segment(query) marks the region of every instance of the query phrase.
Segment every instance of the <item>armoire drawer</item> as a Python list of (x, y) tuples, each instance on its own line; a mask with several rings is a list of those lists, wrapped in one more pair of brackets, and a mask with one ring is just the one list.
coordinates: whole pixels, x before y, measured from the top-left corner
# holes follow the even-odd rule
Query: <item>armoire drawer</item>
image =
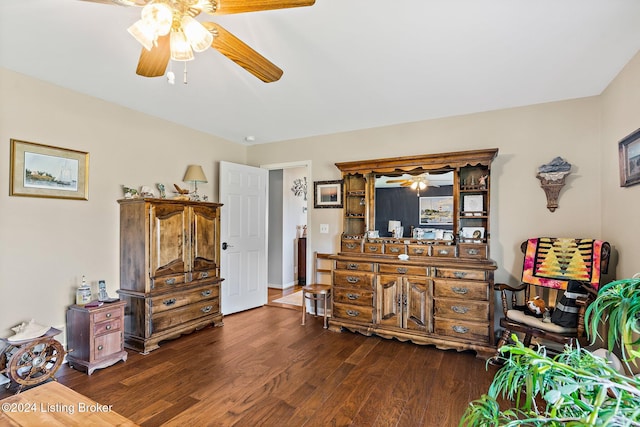
[(219, 299), (216, 298), (207, 300), (159, 313), (153, 314), (151, 318), (152, 328), (152, 333), (160, 332), (175, 326), (180, 326), (187, 322), (203, 317), (219, 313)]
[(219, 283), (200, 286), (189, 290), (171, 293), (164, 295), (151, 298), (151, 303), (152, 313), (156, 314), (181, 307), (198, 302), (218, 297), (219, 295)]

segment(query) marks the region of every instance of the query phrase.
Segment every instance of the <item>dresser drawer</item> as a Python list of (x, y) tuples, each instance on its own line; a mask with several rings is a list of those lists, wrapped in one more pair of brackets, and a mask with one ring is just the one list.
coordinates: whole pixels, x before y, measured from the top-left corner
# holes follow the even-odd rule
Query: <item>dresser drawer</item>
[(334, 288), (333, 293), (333, 299), (334, 303), (351, 304), (356, 305), (373, 306), (373, 290), (357, 289)]
[(372, 272), (374, 270), (373, 263), (362, 262), (350, 261), (336, 261), (336, 270), (362, 271)]
[(486, 280), (486, 271), (482, 270), (470, 270), (462, 268), (462, 269), (443, 268), (437, 267), (435, 273), (435, 277), (442, 278), (456, 279), (475, 280), (479, 280), (483, 281)]
[(434, 298), (444, 297), (459, 298), (467, 300), (485, 301), (489, 301), (489, 286), (487, 282), (479, 282), (460, 280), (435, 279), (434, 282)]
[(351, 272), (343, 271), (334, 271), (334, 286), (352, 288), (373, 289), (373, 273), (368, 273), (356, 271)]
[(106, 310), (102, 309), (96, 312), (91, 314), (93, 322), (96, 323), (103, 322), (109, 320), (111, 320), (122, 317), (121, 316), (122, 311), (120, 307), (116, 307)]
[(384, 252), (384, 244), (380, 243), (364, 243), (363, 248), (364, 246), (364, 252), (366, 253), (379, 254), (383, 254)]
[(488, 257), (487, 245), (483, 244), (460, 243), (458, 246), (458, 256), (462, 258), (481, 258), (483, 259)]
[(430, 254), (430, 245), (408, 245), (407, 247), (407, 251), (408, 255), (413, 256), (429, 256)]
[(486, 301), (482, 302), (465, 299), (443, 298), (436, 298), (434, 306), (434, 312), (435, 316), (444, 318), (480, 321), (488, 321), (489, 317), (489, 303)]
[(168, 329), (175, 326), (180, 326), (189, 321), (210, 315), (219, 313), (219, 299), (217, 298), (199, 302), (171, 310), (167, 310), (160, 313), (153, 314), (151, 318), (152, 333), (154, 333)]
[(105, 358), (113, 354), (123, 350), (122, 332), (121, 331), (114, 332), (98, 336), (93, 341), (93, 347), (91, 353), (93, 360), (97, 360)]
[(334, 303), (332, 310), (332, 317), (337, 318), (348, 320), (356, 322), (369, 323), (373, 323), (373, 308), (370, 306), (362, 306), (347, 304)]
[(362, 252), (362, 245), (360, 240), (350, 239), (346, 239), (341, 241), (341, 251), (344, 252), (358, 253)]
[(431, 256), (438, 257), (455, 257), (455, 252), (456, 246), (454, 245), (433, 245), (433, 246), (431, 250)]
[(184, 285), (185, 283), (185, 274), (177, 274), (175, 275), (160, 276), (151, 279), (151, 289), (157, 291), (165, 291), (169, 289), (174, 289)]
[(489, 323), (484, 323), (468, 322), (460, 320), (445, 319), (436, 317), (434, 327), (434, 333), (445, 336), (457, 338), (463, 340), (485, 344), (489, 343)]
[(121, 317), (116, 317), (111, 320), (106, 321), (97, 323), (94, 323), (94, 335), (99, 335), (110, 332), (117, 331), (121, 330)]
[(160, 313), (169, 310), (181, 307), (197, 302), (219, 297), (219, 284), (207, 284), (190, 290), (177, 292), (161, 296), (151, 298), (151, 307), (153, 313)]
[(384, 253), (387, 254), (392, 255), (396, 255), (405, 254), (406, 252), (406, 246), (403, 244), (385, 244), (384, 247)]
[(215, 269), (211, 269), (209, 270), (203, 270), (195, 271), (191, 273), (191, 280), (194, 281), (198, 281), (212, 278), (217, 277), (217, 270)]
[(379, 264), (379, 273), (386, 274), (416, 275), (421, 276), (427, 276), (427, 267), (412, 266), (408, 266), (395, 264)]

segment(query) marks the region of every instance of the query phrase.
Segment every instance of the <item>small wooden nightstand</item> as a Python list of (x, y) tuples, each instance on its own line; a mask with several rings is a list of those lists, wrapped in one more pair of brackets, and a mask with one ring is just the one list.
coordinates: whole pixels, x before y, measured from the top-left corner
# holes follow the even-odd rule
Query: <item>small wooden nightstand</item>
[(90, 308), (74, 305), (70, 306), (67, 312), (67, 359), (69, 366), (77, 369), (81, 366), (90, 376), (94, 370), (110, 366), (119, 361), (127, 361), (127, 353), (124, 349), (124, 338), (123, 334), (124, 320), (124, 308), (126, 304), (123, 300), (111, 303), (104, 303), (101, 307)]

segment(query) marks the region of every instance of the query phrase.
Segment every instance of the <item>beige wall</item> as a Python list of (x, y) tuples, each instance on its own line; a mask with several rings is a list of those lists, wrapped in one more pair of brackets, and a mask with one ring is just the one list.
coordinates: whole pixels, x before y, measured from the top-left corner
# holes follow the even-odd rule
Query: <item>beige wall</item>
[[(0, 197), (0, 336), (11, 335), (10, 327), (33, 317), (41, 323), (57, 326), (64, 326), (66, 306), (75, 301), (75, 290), (84, 274), (94, 286), (100, 278), (106, 280), (109, 293), (115, 297), (119, 279), (119, 212), (116, 200), (122, 197), (121, 185), (140, 186), (164, 183), (169, 191), (174, 183), (187, 188), (181, 180), (189, 163), (201, 164), (209, 181), (199, 186), (199, 192), (217, 201), (218, 160), (246, 163), (246, 147), (235, 144), (124, 108), (98, 99), (86, 96), (5, 70), (0, 68), (0, 179), (2, 190)], [(10, 141), (16, 139), (90, 152), (89, 201), (84, 201), (19, 197), (10, 197), (8, 189)]]
[(629, 187), (620, 187), (619, 171), (618, 142), (627, 135), (640, 128), (640, 54), (637, 54), (610, 85), (601, 97), (603, 117), (601, 153), (603, 174), (602, 179), (602, 211), (603, 233), (621, 249), (618, 270), (618, 278), (629, 277), (640, 271), (640, 185)]
[[(121, 185), (180, 184), (187, 163), (201, 163), (210, 182), (199, 188), (217, 201), (217, 169), (219, 160), (258, 165), (312, 160), (310, 182), (341, 178), (334, 162), (495, 147), (500, 150), (493, 167), (492, 191), (491, 256), (498, 262), (497, 281), (514, 281), (520, 267), (519, 242), (532, 235), (574, 235), (609, 239), (620, 252), (618, 277), (627, 277), (640, 270), (637, 255), (640, 249), (637, 211), (640, 204), (640, 185), (621, 189), (618, 184), (617, 141), (640, 126), (640, 59), (636, 56), (601, 96), (462, 116), (249, 147), (245, 147), (2, 69), (0, 73), (0, 151), (0, 177), (6, 188), (0, 195), (0, 336), (10, 335), (9, 327), (32, 317), (45, 324), (63, 327), (66, 306), (74, 301), (74, 292), (83, 274), (94, 286), (97, 280), (106, 279), (109, 292), (115, 296), (119, 277), (118, 208), (116, 200), (122, 196)], [(13, 138), (90, 152), (90, 186), (89, 201), (8, 197), (9, 140)], [(310, 251), (336, 251), (341, 226), (340, 209), (314, 209), (310, 190), (308, 218)], [(559, 155), (574, 166), (559, 199), (559, 208), (553, 214), (546, 209), (546, 198), (535, 176), (538, 167)], [(318, 233), (322, 222), (330, 225), (329, 235)]]
[[(251, 147), (248, 154), (248, 161), (255, 165), (280, 161), (284, 162), (310, 158), (312, 162), (312, 181), (338, 179), (341, 175), (333, 163), (343, 161), (497, 147), (499, 152), (492, 170), (491, 205), (492, 209), (491, 238), (491, 256), (500, 266), (495, 279), (501, 281), (513, 281), (512, 272), (519, 274), (521, 262), (519, 243), (528, 237), (537, 235), (603, 237), (600, 208), (601, 203), (600, 116), (599, 97), (588, 98), (409, 124), (346, 133)], [(314, 209), (310, 198), (309, 221), (309, 237), (312, 249), (324, 252), (336, 251), (339, 247), (339, 234), (341, 230), (341, 209)], [(557, 155), (573, 164), (573, 172), (567, 179), (567, 184), (559, 197), (559, 208), (553, 213), (546, 208), (546, 198), (536, 174), (538, 167), (552, 160)], [(330, 235), (319, 234), (320, 223), (330, 223)]]

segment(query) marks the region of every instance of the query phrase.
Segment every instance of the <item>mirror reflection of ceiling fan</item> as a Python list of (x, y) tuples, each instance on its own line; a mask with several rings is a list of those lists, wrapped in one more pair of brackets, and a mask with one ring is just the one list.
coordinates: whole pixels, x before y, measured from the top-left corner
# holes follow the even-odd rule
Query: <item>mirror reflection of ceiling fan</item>
[(194, 58), (193, 52), (200, 52), (212, 47), (259, 79), (267, 83), (279, 80), (283, 73), (282, 70), (218, 24), (213, 22), (200, 22), (194, 18), (203, 12), (215, 16), (220, 15), (308, 6), (314, 5), (315, 0), (82, 0), (90, 2), (126, 6), (142, 6), (141, 18), (128, 29), (129, 33), (144, 46), (139, 59), (136, 74), (146, 77), (164, 76), (170, 59), (176, 61), (188, 61)]
[(430, 186), (433, 187), (439, 187), (439, 185), (434, 183), (430, 182), (428, 172), (420, 175), (414, 176), (405, 174), (400, 177), (396, 179), (392, 179), (386, 180), (386, 183), (392, 184), (395, 183), (399, 183), (400, 186), (405, 187), (409, 187), (414, 190), (418, 190), (417, 191), (418, 198), (420, 195), (420, 191), (425, 189)]

